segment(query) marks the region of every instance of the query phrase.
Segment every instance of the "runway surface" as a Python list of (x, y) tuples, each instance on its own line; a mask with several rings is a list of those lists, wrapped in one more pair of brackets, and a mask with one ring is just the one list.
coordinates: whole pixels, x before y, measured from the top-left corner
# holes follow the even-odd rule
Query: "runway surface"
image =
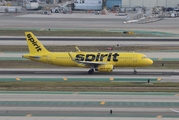
[(78, 68), (69, 68), (71, 69), (65, 68), (61, 68), (57, 69), (0, 69), (0, 72), (1, 78), (46, 78), (88, 78), (129, 78), (159, 78), (161, 79), (160, 82), (179, 82), (178, 78), (179, 76), (179, 70), (177, 69), (171, 69), (167, 70), (159, 69), (160, 70), (152, 69), (135, 69), (139, 72), (137, 74), (133, 74), (133, 69), (117, 69), (110, 73), (94, 72), (94, 74), (90, 75), (87, 73), (88, 69)]
[[(41, 41), (50, 41), (48, 40), (53, 41), (75, 41), (73, 42), (78, 41), (100, 41), (102, 42), (111, 40), (109, 41), (142, 41), (140, 42), (149, 41), (155, 41), (153, 42), (160, 41), (158, 42), (170, 41), (175, 42), (173, 41), (178, 41), (179, 39), (178, 37), (69, 37), (53, 36), (44, 36), (46, 37), (42, 36), (35, 36)], [(0, 36), (0, 41), (3, 40), (10, 41), (8, 40), (17, 41), (26, 41), (26, 40), (25, 36)]]
[[(162, 41), (164, 42), (158, 41), (142, 41), (144, 42), (140, 41), (112, 41), (108, 40), (110, 41), (92, 41), (94, 42), (88, 41), (82, 41), (84, 42), (80, 41), (42, 41), (40, 42), (44, 45), (69, 45), (86, 46), (117, 46), (117, 44), (121, 46), (179, 46), (179, 41)], [(19, 40), (21, 41), (16, 40), (18, 41), (11, 40), (5, 41), (7, 40), (1, 40), (0, 43), (0, 45), (27, 45), (27, 43), (24, 39), (24, 41)]]
[[(178, 120), (179, 114), (170, 110), (170, 108), (177, 110), (179, 110), (178, 93), (119, 93), (116, 94), (112, 93), (77, 93), (79, 92), (71, 93), (51, 93), (53, 94), (42, 92), (35, 93), (21, 92), (0, 92), (0, 120), (17, 120), (21, 119), (26, 120), (98, 120), (156, 120), (160, 119), (163, 120)], [(124, 18), (111, 15), (109, 16), (101, 16), (89, 15), (87, 18), (84, 14), (82, 15), (72, 14), (72, 16), (61, 14), (51, 16), (41, 15), (25, 15), (21, 16), (9, 15), (0, 15), (0, 28), (4, 29), (5, 28), (40, 29), (42, 30), (50, 28), (71, 29), (99, 29), (106, 30), (115, 29), (132, 30), (136, 29), (145, 30), (151, 30), (175, 33), (179, 33), (178, 23), (179, 23), (178, 18), (174, 19), (166, 19), (154, 23), (144, 24), (123, 24)], [(88, 69), (65, 69), (61, 68), (59, 69), (43, 69), (35, 70), (33, 69), (29, 70), (25, 69), (17, 70), (19, 69), (0, 69), (0, 77), (59, 77), (92, 77), (87, 74)], [(100, 77), (140, 77), (161, 77), (163, 82), (178, 82), (179, 72), (178, 70), (157, 70), (139, 69), (137, 75), (133, 75), (133, 69), (117, 69), (115, 72), (104, 74), (97, 72), (91, 76)], [(167, 46), (169, 45), (178, 46), (179, 42), (152, 42), (144, 43), (140, 41), (130, 42), (118, 42), (114, 41), (106, 42), (83, 42), (79, 41), (71, 42), (73, 41), (63, 42), (51, 42), (41, 41), (45, 45), (108, 45), (115, 46), (118, 44), (125, 46), (130, 45), (156, 45)], [(26, 45), (26, 41), (0, 41), (0, 45)], [(113, 114), (108, 113), (113, 109)]]
[(29, 29), (27, 28), (40, 29), (56, 28), (65, 29), (98, 29), (107, 30), (111, 29), (130, 30), (138, 29), (143, 30), (160, 31), (174, 33), (179, 33), (179, 29), (177, 25), (179, 22), (178, 18), (171, 19), (169, 18), (156, 22), (145, 24), (135, 24), (137, 23), (131, 24), (124, 24), (125, 17), (115, 16), (115, 14), (111, 13), (108, 15), (104, 15), (84, 14), (74, 13), (72, 14), (59, 14), (45, 15), (35, 14), (21, 15), (17, 15), (17, 16), (13, 14), (1, 15), (0, 20), (0, 28), (20, 28), (25, 29), (23, 28)]
[[(2, 117), (3, 116), (10, 116), (13, 118), (17, 118), (13, 116), (19, 116), (22, 118), (33, 120), (37, 117), (41, 120), (43, 116), (59, 117), (60, 120), (65, 117), (65, 120), (69, 118), (71, 120), (71, 116), (74, 119), (87, 120), (91, 119), (92, 120), (99, 120), (105, 117), (109, 119), (115, 120), (119, 120), (125, 118), (124, 120), (134, 120), (138, 118), (140, 120), (153, 120), (156, 118), (161, 118), (159, 119), (165, 118), (165, 120), (174, 120), (179, 117), (179, 114), (174, 112), (169, 109), (172, 108), (178, 110), (179, 104), (178, 100), (179, 94), (177, 93), (154, 93), (147, 92), (142, 93), (132, 92), (127, 93), (123, 92), (81, 92), (40, 92), (13, 92), (0, 92), (0, 112), (2, 120), (7, 120), (8, 117)], [(112, 114), (110, 114), (110, 110), (112, 110)]]

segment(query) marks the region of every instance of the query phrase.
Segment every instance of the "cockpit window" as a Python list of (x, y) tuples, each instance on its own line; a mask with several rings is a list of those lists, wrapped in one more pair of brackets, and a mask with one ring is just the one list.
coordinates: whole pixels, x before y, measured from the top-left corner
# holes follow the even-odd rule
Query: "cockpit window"
[(148, 58), (146, 56), (142, 56), (142, 59)]

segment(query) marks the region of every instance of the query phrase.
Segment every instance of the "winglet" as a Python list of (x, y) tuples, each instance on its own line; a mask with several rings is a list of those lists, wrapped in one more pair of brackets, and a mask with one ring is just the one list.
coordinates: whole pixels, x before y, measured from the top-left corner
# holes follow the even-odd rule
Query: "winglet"
[(77, 46), (75, 47), (77, 52), (81, 52), (79, 48)]

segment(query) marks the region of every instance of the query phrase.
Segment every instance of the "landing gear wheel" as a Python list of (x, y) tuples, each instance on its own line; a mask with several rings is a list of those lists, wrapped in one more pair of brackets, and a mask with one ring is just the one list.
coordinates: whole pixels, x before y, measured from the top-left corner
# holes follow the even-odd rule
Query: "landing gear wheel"
[(90, 69), (88, 72), (88, 74), (92, 74), (94, 71), (94, 69)]
[(134, 74), (137, 74), (137, 72), (138, 71), (134, 70)]

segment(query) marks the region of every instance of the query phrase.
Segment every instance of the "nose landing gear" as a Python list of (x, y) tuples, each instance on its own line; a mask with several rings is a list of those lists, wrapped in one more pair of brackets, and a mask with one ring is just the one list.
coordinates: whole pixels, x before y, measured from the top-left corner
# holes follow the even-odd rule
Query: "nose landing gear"
[(137, 74), (137, 72), (135, 68), (134, 67), (134, 72), (132, 73)]

